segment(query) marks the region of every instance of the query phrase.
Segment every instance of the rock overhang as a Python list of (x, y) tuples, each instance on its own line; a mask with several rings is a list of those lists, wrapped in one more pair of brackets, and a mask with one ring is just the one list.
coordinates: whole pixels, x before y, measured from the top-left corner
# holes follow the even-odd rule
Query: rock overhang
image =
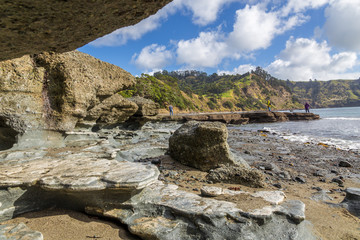
[(36, 1), (26, 0), (22, 1), (1, 1), (0, 8), (1, 15), (0, 20), (0, 43), (1, 41), (0, 61), (16, 58), (28, 54), (40, 53), (45, 51), (64, 52), (71, 51), (120, 28), (135, 24), (155, 13), (172, 0), (112, 0), (88, 1), (74, 0), (70, 1), (64, 0), (60, 1), (56, 0), (46, 1), (34, 0)]

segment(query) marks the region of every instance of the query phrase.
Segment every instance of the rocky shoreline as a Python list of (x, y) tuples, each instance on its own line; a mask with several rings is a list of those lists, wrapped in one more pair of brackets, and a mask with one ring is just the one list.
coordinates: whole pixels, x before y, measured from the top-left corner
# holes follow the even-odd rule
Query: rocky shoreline
[(193, 121), (215, 121), (222, 122), (228, 124), (238, 124), (261, 123), (282, 122), (286, 121), (309, 120), (315, 120), (320, 119), (319, 115), (311, 113), (292, 112), (264, 111), (250, 111), (248, 112), (231, 112), (223, 113), (225, 112), (207, 113), (181, 114), (177, 114), (173, 116), (165, 115), (159, 115), (154, 119), (161, 121), (178, 121), (182, 122)]
[[(168, 147), (168, 139), (181, 124), (169, 122), (170, 123), (147, 123), (141, 130), (111, 129), (103, 129), (97, 132), (67, 132), (65, 136), (53, 132), (44, 134), (48, 140), (52, 133), (51, 141), (53, 145), (35, 147), (26, 141), (20, 142), (12, 149), (1, 152), (1, 203), (2, 221), (8, 220), (25, 212), (34, 211), (56, 206), (86, 212), (91, 215), (115, 219), (127, 225), (130, 231), (144, 239), (168, 239), (178, 235), (183, 239), (216, 239), (236, 233), (237, 239), (248, 239), (244, 236), (251, 236), (253, 240), (266, 235), (279, 239), (283, 236), (297, 235), (297, 239), (356, 239), (360, 237), (358, 230), (360, 220), (350, 215), (340, 204), (344, 198), (346, 188), (360, 188), (358, 154), (316, 144), (296, 144), (265, 132), (256, 132), (230, 128), (228, 141), (232, 154), (240, 156), (265, 176), (265, 186), (261, 188), (254, 188), (241, 185), (221, 182), (217, 184), (206, 177), (208, 173), (181, 164), (166, 154)], [(342, 159), (347, 161), (349, 167), (343, 167)], [(311, 229), (308, 219), (314, 225), (312, 234)], [(214, 197), (206, 197), (206, 191)], [(267, 195), (273, 196), (269, 198), (263, 198)], [(331, 206), (322, 202), (328, 201)]]

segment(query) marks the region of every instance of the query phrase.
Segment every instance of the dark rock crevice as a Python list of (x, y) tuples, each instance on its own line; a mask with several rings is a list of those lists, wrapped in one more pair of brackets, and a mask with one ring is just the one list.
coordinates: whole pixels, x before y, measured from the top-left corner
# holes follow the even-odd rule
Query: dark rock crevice
[(6, 119), (0, 116), (0, 151), (4, 150), (9, 149), (17, 142), (17, 135), (20, 134), (16, 131), (5, 122), (7, 122)]

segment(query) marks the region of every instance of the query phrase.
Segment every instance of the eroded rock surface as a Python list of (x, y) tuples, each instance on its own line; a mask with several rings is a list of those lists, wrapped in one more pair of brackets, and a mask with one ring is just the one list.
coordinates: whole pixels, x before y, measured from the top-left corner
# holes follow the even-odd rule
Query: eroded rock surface
[(27, 227), (24, 223), (19, 223), (21, 224), (12, 224), (0, 225), (0, 239), (8, 240), (18, 240), (16, 239), (23, 240), (43, 240), (43, 236), (40, 232), (31, 230), (31, 229)]
[(154, 14), (171, 0), (124, 0), (96, 1), (84, 2), (79, 0), (71, 1), (34, 1), (26, 0), (21, 2), (15, 1), (2, 1), (0, 5), (0, 12), (4, 13), (0, 19), (0, 40), (1, 44), (0, 61), (20, 57), (26, 54), (32, 54), (47, 51), (65, 52), (73, 50), (84, 45), (117, 29), (128, 26), (134, 25), (150, 15)]
[[(85, 210), (90, 214), (114, 218), (127, 225), (131, 232), (145, 239), (268, 239), (315, 239), (309, 228), (309, 223), (304, 220), (304, 204), (299, 201), (294, 202), (288, 201), (276, 206), (269, 206), (264, 209), (240, 210), (234, 203), (205, 198), (193, 193), (179, 190), (177, 186), (163, 183), (157, 179), (158, 175), (157, 168), (149, 163), (135, 163), (124, 161), (120, 153), (137, 149), (139, 159), (146, 159), (146, 152), (140, 149), (164, 147), (171, 133), (171, 129), (152, 128), (150, 124), (141, 131), (129, 131), (118, 129), (108, 130), (104, 129), (96, 133), (92, 132), (68, 132), (63, 135), (50, 136), (60, 142), (62, 137), (63, 144), (58, 144), (54, 147), (32, 147), (25, 144), (22, 149), (12, 149), (0, 152), (0, 203), (1, 221), (12, 218), (24, 212), (35, 211), (54, 206), (78, 210)], [(269, 193), (258, 193), (263, 197)], [(224, 190), (227, 194), (231, 190)]]
[(245, 168), (241, 166), (228, 166), (222, 165), (221, 167), (214, 169), (210, 170), (207, 176), (208, 180), (216, 183), (220, 182), (236, 184), (239, 184), (252, 187), (265, 187), (265, 176), (259, 171), (255, 169), (249, 168)]
[[(312, 234), (308, 227), (308, 222), (304, 221), (304, 216), (305, 205), (299, 201), (290, 201), (278, 206), (268, 207), (267, 211), (263, 210), (251, 213), (245, 212), (237, 208), (234, 203), (219, 201), (207, 198), (203, 198), (195, 194), (177, 190), (177, 187), (173, 185), (164, 185), (159, 183), (150, 185), (139, 194), (122, 204), (128, 208), (104, 210), (94, 207), (89, 207), (85, 210), (89, 213), (112, 218), (119, 220), (123, 223), (128, 225), (131, 232), (145, 239), (214, 239), (285, 239), (316, 239)], [(291, 221), (295, 221), (299, 224), (292, 224)]]
[(32, 56), (28, 55), (17, 59), (6, 61), (0, 63), (0, 95), (1, 99), (0, 114), (0, 127), (11, 129), (17, 133), (32, 129), (47, 129), (67, 131), (74, 129), (76, 125), (113, 124), (125, 121), (137, 111), (138, 107), (134, 102), (125, 99), (116, 93), (134, 84), (134, 78), (131, 74), (116, 66), (101, 61), (86, 54), (76, 51), (61, 54), (45, 53)]
[(240, 165), (244, 168), (248, 167), (248, 164), (239, 156), (235, 159), (230, 150), (227, 142), (228, 132), (225, 124), (218, 122), (199, 122), (191, 121), (181, 126), (169, 139), (169, 152), (172, 157), (183, 164), (189, 166), (205, 171), (219, 167), (221, 164), (234, 166), (236, 165)]

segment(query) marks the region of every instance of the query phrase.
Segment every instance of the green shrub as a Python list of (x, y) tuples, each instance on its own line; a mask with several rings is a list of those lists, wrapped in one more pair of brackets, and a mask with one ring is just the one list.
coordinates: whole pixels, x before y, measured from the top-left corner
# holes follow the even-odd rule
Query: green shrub
[(230, 101), (227, 101), (222, 104), (223, 106), (224, 107), (228, 109), (233, 109), (234, 108), (234, 104)]

